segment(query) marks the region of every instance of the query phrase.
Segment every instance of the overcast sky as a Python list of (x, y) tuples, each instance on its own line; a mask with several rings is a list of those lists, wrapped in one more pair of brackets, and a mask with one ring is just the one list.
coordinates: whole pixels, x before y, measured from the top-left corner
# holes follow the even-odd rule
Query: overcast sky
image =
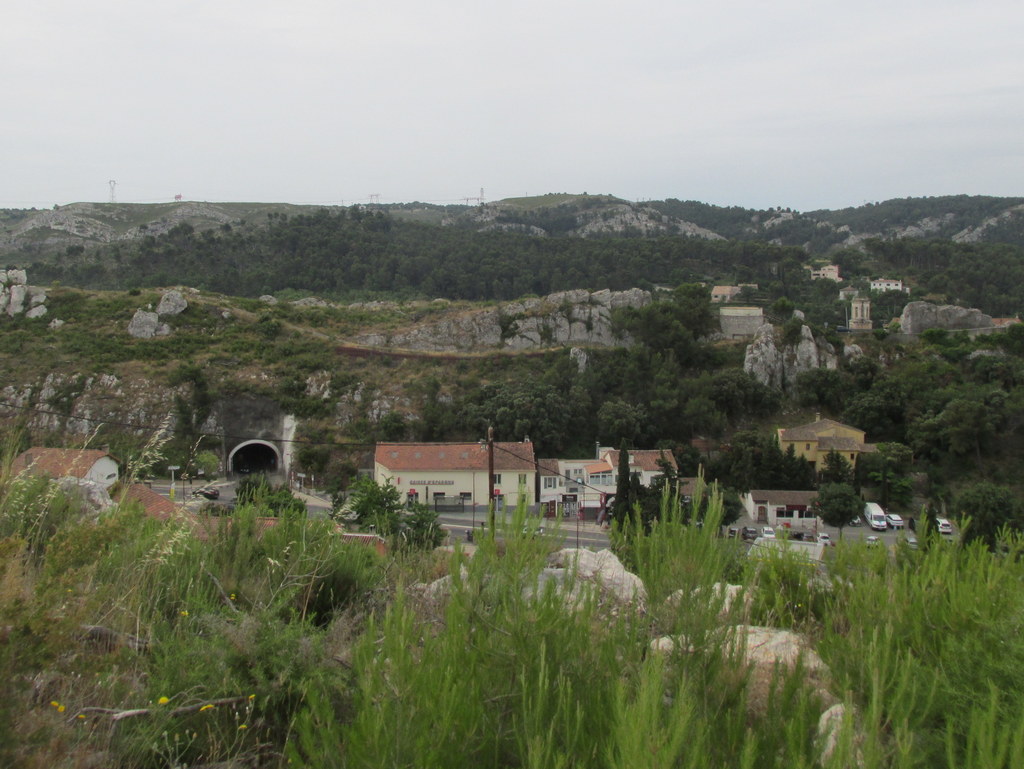
[(5, 4), (0, 14), (0, 207), (47, 207), (57, 203), (109, 200), (111, 179), (119, 202), (162, 202), (170, 199), (352, 204), (379, 193), (381, 202), (459, 202), (484, 190), (486, 200), (552, 192), (607, 193), (631, 200), (677, 198), (751, 207), (837, 208), (897, 197), (956, 194), (1024, 196), (1024, 4), (1019, 0), (702, 0), (527, 0), (500, 4), (477, 0), (289, 0), (176, 0), (172, 2), (37, 0)]

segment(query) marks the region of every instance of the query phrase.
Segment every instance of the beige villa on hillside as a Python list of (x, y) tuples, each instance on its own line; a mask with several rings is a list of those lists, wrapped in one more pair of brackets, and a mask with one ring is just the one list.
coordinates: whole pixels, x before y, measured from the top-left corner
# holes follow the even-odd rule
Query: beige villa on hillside
[(875, 445), (865, 443), (865, 431), (828, 419), (821, 419), (819, 415), (815, 422), (790, 428), (778, 428), (779, 446), (784, 453), (792, 445), (796, 454), (808, 460), (818, 470), (831, 450), (835, 450), (854, 466), (861, 454), (877, 451)]

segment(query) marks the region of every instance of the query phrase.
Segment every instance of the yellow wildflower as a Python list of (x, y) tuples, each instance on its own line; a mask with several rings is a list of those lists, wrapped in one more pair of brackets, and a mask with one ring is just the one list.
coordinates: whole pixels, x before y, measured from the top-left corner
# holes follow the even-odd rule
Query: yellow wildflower
[(163, 705), (168, 703), (169, 702), (169, 698), (165, 696), (161, 696), (158, 700), (158, 704)]
[(255, 699), (256, 695), (254, 694), (250, 694), (247, 698), (251, 701)]
[(51, 701), (50, 704), (53, 707), (59, 707), (59, 702), (55, 701)]
[(241, 724), (238, 728), (239, 730), (243, 730), (247, 729), (247, 725), (245, 724)]
[(183, 610), (179, 612), (181, 616), (186, 617), (190, 614), (189, 613), (187, 610)]
[(202, 712), (207, 710), (212, 709), (215, 707), (213, 704), (206, 704), (200, 708), (199, 712)]
[(60, 713), (64, 713), (66, 709), (64, 705), (59, 705), (56, 710)]

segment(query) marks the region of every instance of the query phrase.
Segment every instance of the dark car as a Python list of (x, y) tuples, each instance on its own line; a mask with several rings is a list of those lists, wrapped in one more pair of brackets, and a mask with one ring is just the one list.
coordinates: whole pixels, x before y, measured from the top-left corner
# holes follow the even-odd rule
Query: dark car
[(758, 530), (754, 527), (744, 526), (741, 531), (741, 538), (744, 540), (755, 540), (758, 538), (759, 534)]
[(209, 500), (214, 500), (219, 499), (220, 495), (219, 489), (215, 487), (206, 487), (198, 489), (193, 493), (195, 495), (201, 496)]

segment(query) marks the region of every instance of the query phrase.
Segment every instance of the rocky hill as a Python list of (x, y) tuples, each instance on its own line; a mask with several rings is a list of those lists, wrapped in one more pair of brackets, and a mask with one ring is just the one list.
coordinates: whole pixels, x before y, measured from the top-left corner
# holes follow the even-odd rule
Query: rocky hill
[[(677, 236), (706, 240), (753, 240), (800, 247), (812, 253), (824, 253), (834, 248), (855, 247), (867, 239), (941, 238), (963, 243), (997, 242), (1024, 245), (1024, 198), (961, 196), (898, 199), (848, 209), (801, 212), (782, 208), (759, 210), (675, 200), (631, 202), (609, 195), (550, 194), (537, 197), (508, 199), (474, 205), (397, 204), (372, 206), (372, 210), (386, 212), (396, 220), (486, 232), (512, 232), (545, 237), (599, 238), (608, 236), (642, 238)], [(0, 255), (17, 255), (20, 265), (72, 248), (131, 241), (162, 234), (184, 222), (198, 232), (222, 228), (259, 229), (275, 217), (309, 213), (325, 207), (281, 204), (182, 202), (157, 204), (76, 203), (45, 210), (0, 210)]]

